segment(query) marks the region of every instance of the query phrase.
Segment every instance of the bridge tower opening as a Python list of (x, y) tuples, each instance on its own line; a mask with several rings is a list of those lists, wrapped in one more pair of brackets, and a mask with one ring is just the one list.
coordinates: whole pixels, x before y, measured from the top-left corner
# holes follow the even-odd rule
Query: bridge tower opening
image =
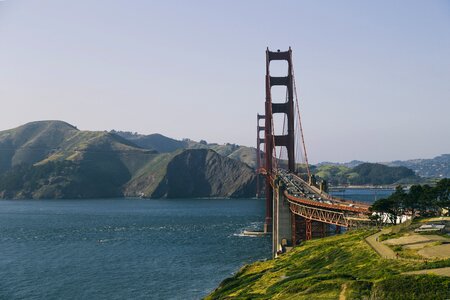
[[(290, 47), (288, 51), (270, 51), (267, 47), (266, 54), (265, 100), (265, 115), (257, 115), (257, 161), (258, 175), (265, 174), (266, 215), (263, 232), (272, 233), (273, 253), (275, 257), (281, 252), (287, 251), (299, 242), (326, 236), (333, 233), (339, 233), (342, 227), (347, 228), (360, 224), (368, 224), (371, 220), (367, 217), (370, 212), (367, 204), (335, 198), (327, 193), (325, 185), (317, 185), (309, 168), (299, 109), (292, 58), (292, 51)], [(270, 72), (272, 61), (288, 62), (285, 76), (272, 76)], [(296, 158), (305, 163), (307, 174), (297, 174)], [(296, 150), (303, 151), (303, 157), (296, 155)], [(264, 144), (264, 158), (262, 155), (260, 144)], [(281, 150), (286, 151), (286, 155), (282, 161)], [(283, 131), (278, 130), (281, 120)], [(299, 134), (299, 140), (295, 140), (295, 133)], [(264, 130), (264, 138), (259, 134)], [(260, 182), (256, 193), (260, 192)], [(264, 126), (259, 122), (264, 119)], [(280, 101), (284, 94), (286, 99)], [(277, 150), (281, 151), (277, 158)], [(282, 92), (277, 94), (281, 87)]]
[[(278, 162), (274, 152), (276, 146), (282, 146), (286, 148), (288, 161), (288, 168), (289, 172), (296, 172), (295, 158), (294, 107), (294, 93), (292, 55), (291, 47), (288, 51), (281, 51), (271, 52), (267, 47), (266, 54), (266, 74), (265, 83), (266, 87), (265, 112), (264, 140), (265, 150), (265, 164), (266, 180), (265, 184), (266, 208), (266, 215), (264, 229), (265, 233), (273, 230), (273, 208), (274, 190), (272, 185), (275, 174), (274, 169)], [(284, 134), (274, 135), (273, 114), (285, 114), (287, 121), (287, 132)], [(287, 61), (287, 72), (286, 76), (270, 76), (270, 61)], [(286, 89), (286, 97), (285, 102), (278, 102), (274, 103), (272, 100), (272, 86), (284, 86)]]
[(263, 115), (257, 114), (257, 143), (256, 164), (256, 171), (257, 169), (256, 176), (257, 174), (256, 181), (256, 198), (260, 198), (262, 190), (260, 181), (263, 167), (262, 165), (262, 161), (264, 161), (264, 152), (261, 151), (261, 144), (265, 144), (265, 138), (261, 136), (261, 132), (265, 133), (265, 127), (261, 125), (260, 120), (265, 120), (265, 115)]

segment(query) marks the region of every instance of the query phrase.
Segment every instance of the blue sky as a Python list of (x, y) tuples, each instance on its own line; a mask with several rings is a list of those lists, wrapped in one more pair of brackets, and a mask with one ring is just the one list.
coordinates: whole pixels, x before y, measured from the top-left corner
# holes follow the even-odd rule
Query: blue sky
[(264, 99), (265, 48), (286, 50), (292, 46), (304, 131), (309, 157), (312, 162), (349, 160), (384, 161), (399, 159), (428, 158), (450, 151), (450, 1), (287, 1), (277, 4), (273, 1), (74, 1), (48, 0), (32, 1), (0, 0), (0, 131), (34, 120), (55, 119), (64, 120), (85, 130), (128, 130), (147, 134), (158, 132), (174, 138), (204, 139), (209, 142), (230, 143), (255, 146), (257, 112), (264, 112)]

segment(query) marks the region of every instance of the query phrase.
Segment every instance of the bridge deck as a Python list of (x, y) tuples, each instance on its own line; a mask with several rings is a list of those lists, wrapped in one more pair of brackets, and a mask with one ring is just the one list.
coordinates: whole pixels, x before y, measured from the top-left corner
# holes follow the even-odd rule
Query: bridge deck
[(351, 201), (332, 197), (332, 196), (310, 185), (296, 175), (281, 169), (278, 169), (278, 176), (284, 184), (286, 189), (285, 194), (286, 197), (291, 200), (305, 205), (323, 208), (331, 210), (352, 212), (355, 213), (369, 213), (369, 205), (363, 202)]

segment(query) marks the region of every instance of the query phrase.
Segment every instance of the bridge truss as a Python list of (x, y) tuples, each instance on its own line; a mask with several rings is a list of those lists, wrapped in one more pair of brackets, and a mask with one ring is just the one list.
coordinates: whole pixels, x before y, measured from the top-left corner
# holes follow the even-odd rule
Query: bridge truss
[[(363, 203), (334, 198), (326, 193), (322, 185), (318, 186), (310, 172), (300, 115), (292, 58), (292, 51), (290, 47), (288, 51), (272, 51), (266, 50), (266, 84), (265, 113), (257, 116), (257, 169), (259, 174), (265, 175), (266, 214), (264, 230), (273, 233), (274, 253), (278, 252), (283, 245), (295, 245), (298, 240), (297, 235), (299, 231), (304, 233), (300, 239), (308, 240), (315, 236), (314, 223), (323, 237), (327, 226), (334, 226), (336, 233), (342, 227), (350, 228), (364, 224), (370, 224), (369, 213), (369, 206)], [(287, 76), (270, 76), (270, 65), (272, 61), (287, 61)], [(286, 87), (286, 97), (283, 102), (272, 102), (272, 90), (274, 86)], [(284, 120), (282, 134), (275, 135), (274, 114), (283, 114)], [(297, 170), (296, 158), (301, 160), (304, 171), (307, 180), (303, 180)], [(276, 147), (280, 147), (279, 157), (277, 157)], [(264, 144), (264, 153), (260, 149), (260, 144)], [(295, 139), (295, 132), (299, 133), (299, 139)], [(257, 196), (260, 190), (260, 185), (258, 180)], [(280, 166), (287, 161), (285, 169)], [(285, 157), (281, 156), (283, 148), (285, 152)], [(264, 132), (264, 137), (260, 137), (260, 132)], [(260, 120), (264, 120), (264, 125), (260, 124)]]

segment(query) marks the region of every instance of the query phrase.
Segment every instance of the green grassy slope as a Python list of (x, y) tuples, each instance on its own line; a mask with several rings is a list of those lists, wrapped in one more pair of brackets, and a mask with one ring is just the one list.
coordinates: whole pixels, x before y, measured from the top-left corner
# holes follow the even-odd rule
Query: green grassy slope
[(435, 267), (450, 266), (450, 260), (430, 263), (400, 260), (387, 260), (379, 257), (366, 243), (363, 238), (371, 233), (367, 231), (355, 231), (342, 235), (309, 241), (277, 259), (260, 262), (245, 266), (233, 277), (223, 281), (217, 289), (205, 299), (338, 299), (344, 287), (346, 299), (445, 299), (450, 297), (450, 278), (428, 275), (402, 275), (402, 272)]
[(413, 171), (404, 167), (389, 167), (381, 164), (371, 163), (364, 163), (352, 168), (340, 165), (327, 165), (323, 164), (317, 167), (313, 172), (318, 177), (327, 181), (332, 185), (347, 185), (345, 184), (362, 185), (370, 184), (377, 185), (384, 185), (400, 183), (414, 183), (418, 182), (422, 179), (415, 175)]
[(78, 198), (101, 197), (119, 197), (123, 195), (122, 190), (123, 185), (140, 169), (157, 155), (154, 151), (140, 148), (124, 138), (111, 133), (96, 131), (80, 131), (71, 125), (60, 121), (40, 121), (26, 124), (17, 128), (0, 132), (0, 172), (0, 177), (0, 193), (2, 198)]
[[(87, 198), (133, 196), (156, 197), (235, 197), (254, 196), (254, 171), (244, 164), (222, 156), (210, 150), (202, 149), (183, 149), (168, 153), (157, 153), (156, 151), (139, 147), (129, 140), (111, 132), (95, 131), (81, 131), (69, 124), (59, 121), (42, 121), (29, 123), (14, 129), (0, 132), (0, 198)], [(195, 157), (199, 158), (199, 165), (179, 157), (185, 152), (184, 158)], [(232, 152), (237, 146), (229, 145), (221, 150)], [(188, 192), (191, 183), (198, 186)], [(173, 166), (168, 173), (168, 165)], [(186, 176), (179, 176), (180, 172)]]
[(156, 155), (151, 159), (141, 166), (141, 168), (134, 173), (130, 181), (125, 185), (124, 190), (124, 195), (127, 196), (138, 197), (136, 196), (149, 197), (153, 197), (154, 193), (157, 188), (161, 183), (167, 173), (167, 166), (174, 156), (176, 156), (184, 150), (179, 150), (174, 152), (168, 153), (164, 153)]
[(0, 173), (10, 169), (15, 165), (24, 164), (22, 163), (30, 164), (38, 162), (44, 159), (59, 148), (61, 143), (72, 136), (77, 134), (78, 130), (70, 124), (60, 121), (40, 121), (29, 123), (16, 128), (0, 132)]

